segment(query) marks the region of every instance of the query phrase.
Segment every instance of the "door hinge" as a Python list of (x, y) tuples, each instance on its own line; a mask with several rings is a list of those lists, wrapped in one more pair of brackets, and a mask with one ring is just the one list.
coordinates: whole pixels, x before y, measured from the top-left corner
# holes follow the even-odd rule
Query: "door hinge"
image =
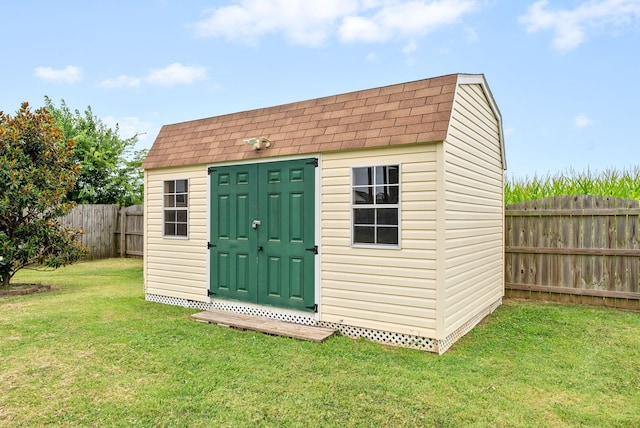
[(310, 309), (317, 313), (318, 311), (318, 306), (319, 305), (315, 304), (311, 306), (307, 306), (304, 308)]
[(307, 164), (315, 166), (313, 167), (318, 167), (318, 160), (319, 159), (315, 158), (314, 159), (308, 162), (305, 163)]
[(208, 175), (211, 175), (212, 173), (217, 171), (218, 170), (214, 167), (208, 167), (207, 170)]
[(208, 288), (207, 293), (208, 297), (215, 296), (216, 294), (215, 292), (209, 289)]
[(210, 249), (217, 246), (216, 244), (213, 244), (209, 242), (207, 244), (207, 249)]
[(315, 245), (311, 248), (307, 248), (304, 250), (312, 252), (317, 255), (318, 253), (318, 247), (319, 246)]

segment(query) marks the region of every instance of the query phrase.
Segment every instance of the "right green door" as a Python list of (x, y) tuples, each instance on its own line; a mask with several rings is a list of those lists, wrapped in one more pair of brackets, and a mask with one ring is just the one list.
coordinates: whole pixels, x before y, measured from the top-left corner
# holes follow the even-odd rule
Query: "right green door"
[(317, 249), (315, 245), (315, 177), (316, 159), (296, 160), (214, 168), (210, 169), (211, 198), (210, 285), (210, 294), (217, 297), (285, 308), (309, 311), (315, 311), (314, 266)]

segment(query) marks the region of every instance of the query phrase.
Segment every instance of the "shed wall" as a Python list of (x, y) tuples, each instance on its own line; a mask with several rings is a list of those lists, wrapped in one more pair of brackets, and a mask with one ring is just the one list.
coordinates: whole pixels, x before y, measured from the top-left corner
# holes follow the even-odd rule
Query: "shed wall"
[[(436, 151), (439, 143), (360, 151), (325, 153), (322, 158), (321, 213), (321, 287), (321, 321), (422, 336), (433, 337), (436, 326), (436, 178), (437, 161)], [(399, 164), (401, 171), (400, 183), (401, 249), (369, 248), (351, 247), (351, 168), (359, 166), (388, 165)]]
[[(201, 301), (207, 301), (207, 203), (209, 199), (207, 193), (207, 168), (203, 164), (185, 167), (145, 170), (145, 259), (145, 293)], [(189, 179), (189, 191), (188, 238), (163, 238), (163, 180)]]
[(499, 123), (480, 85), (460, 84), (454, 105), (448, 137), (444, 144), (445, 210), (444, 269), (445, 286), (444, 295), (444, 326), (446, 336), (502, 297), (504, 288), (503, 267), (503, 225), (504, 221), (502, 152), (499, 136)]

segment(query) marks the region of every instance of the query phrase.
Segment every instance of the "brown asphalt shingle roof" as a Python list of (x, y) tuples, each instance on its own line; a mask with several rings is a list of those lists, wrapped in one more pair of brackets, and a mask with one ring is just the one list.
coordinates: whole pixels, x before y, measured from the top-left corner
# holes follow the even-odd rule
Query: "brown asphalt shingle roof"
[[(445, 140), (451, 114), (458, 75), (454, 74), (433, 78), (287, 104), (163, 126), (142, 165), (146, 169), (196, 164), (206, 164), (247, 159), (383, 146), (440, 141)], [(272, 146), (257, 152), (245, 144), (244, 139), (266, 136), (271, 142)]]

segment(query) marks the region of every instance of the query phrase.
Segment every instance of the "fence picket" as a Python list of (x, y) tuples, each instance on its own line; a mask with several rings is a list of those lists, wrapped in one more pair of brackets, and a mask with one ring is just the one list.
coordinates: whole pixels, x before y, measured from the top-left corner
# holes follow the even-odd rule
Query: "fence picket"
[(507, 260), (518, 260), (518, 271), (505, 262), (505, 288), (513, 290), (527, 290), (540, 293), (560, 293), (573, 299), (579, 295), (582, 302), (594, 302), (601, 297), (606, 305), (617, 299), (625, 299), (621, 306), (629, 307), (628, 300), (640, 301), (640, 286), (638, 231), (640, 227), (640, 201), (604, 197), (579, 195), (548, 198), (505, 206), (505, 256)]
[(119, 210), (117, 205), (104, 204), (104, 205), (97, 204), (95, 205), (76, 205), (70, 213), (60, 219), (61, 226), (76, 229), (80, 229), (84, 232), (80, 237), (80, 242), (90, 251), (85, 259), (89, 260), (113, 257), (119, 254), (121, 246), (120, 233), (120, 217), (124, 214), (126, 221), (124, 225), (124, 255), (143, 257), (143, 205), (138, 205)]

